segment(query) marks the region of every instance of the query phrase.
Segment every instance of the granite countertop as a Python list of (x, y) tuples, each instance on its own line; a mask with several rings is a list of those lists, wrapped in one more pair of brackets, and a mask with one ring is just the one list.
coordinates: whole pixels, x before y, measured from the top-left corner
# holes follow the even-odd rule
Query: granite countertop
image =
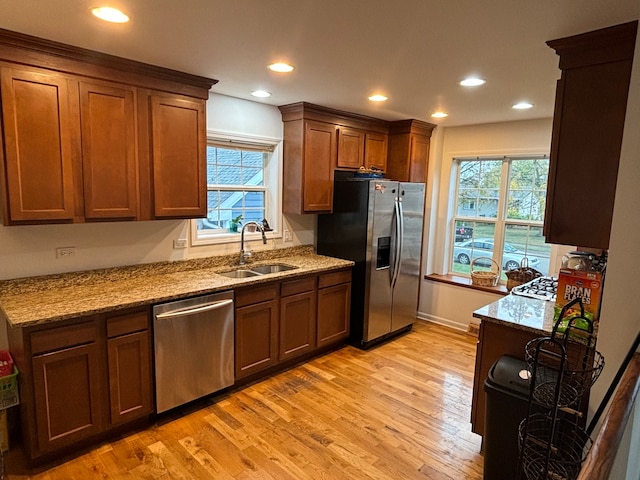
[(293, 270), (246, 278), (229, 278), (218, 274), (237, 268), (238, 255), (228, 255), (173, 262), (164, 262), (37, 277), (0, 281), (0, 317), (4, 317), (10, 327), (22, 327), (58, 321), (80, 316), (157, 303), (183, 298), (315, 273), (340, 269), (352, 266), (354, 262), (315, 254), (312, 245), (256, 252), (247, 266), (276, 262), (296, 266)]
[(555, 302), (531, 298), (510, 294), (473, 312), (473, 316), (482, 320), (509, 325), (523, 330), (527, 330), (534, 333), (551, 334), (554, 324), (553, 319)]

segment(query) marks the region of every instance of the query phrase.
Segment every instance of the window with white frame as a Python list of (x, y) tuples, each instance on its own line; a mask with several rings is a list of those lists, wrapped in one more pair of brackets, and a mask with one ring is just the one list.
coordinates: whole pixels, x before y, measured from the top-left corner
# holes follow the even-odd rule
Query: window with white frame
[(279, 209), (278, 186), (279, 169), (276, 151), (277, 145), (274, 141), (262, 143), (241, 140), (209, 137), (207, 143), (207, 218), (192, 220), (192, 244), (196, 245), (203, 244), (239, 241), (239, 233), (243, 224), (249, 221), (261, 223), (265, 218), (277, 234), (280, 215)]
[(471, 270), (485, 270), (499, 264), (502, 280), (507, 280), (503, 272), (526, 265), (548, 275), (551, 250), (551, 245), (546, 243), (542, 233), (549, 165), (548, 156), (535, 155), (524, 157), (476, 158), (455, 158), (454, 162), (456, 181), (454, 213), (451, 224), (452, 228), (449, 269), (454, 274), (470, 274)]

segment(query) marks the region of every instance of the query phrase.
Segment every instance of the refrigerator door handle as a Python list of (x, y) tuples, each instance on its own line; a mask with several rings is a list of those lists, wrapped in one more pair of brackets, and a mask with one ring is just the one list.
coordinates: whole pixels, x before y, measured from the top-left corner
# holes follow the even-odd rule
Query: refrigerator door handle
[(395, 247), (392, 276), (391, 281), (391, 288), (394, 288), (400, 271), (401, 261), (401, 255), (403, 243), (403, 217), (402, 200), (399, 196), (395, 201), (395, 226), (396, 238)]

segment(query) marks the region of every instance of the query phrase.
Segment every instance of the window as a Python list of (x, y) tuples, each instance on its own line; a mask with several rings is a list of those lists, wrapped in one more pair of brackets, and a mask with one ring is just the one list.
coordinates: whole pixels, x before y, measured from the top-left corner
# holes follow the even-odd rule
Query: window
[(517, 268), (524, 263), (544, 274), (548, 274), (551, 251), (551, 244), (546, 244), (542, 232), (545, 207), (549, 162), (547, 156), (455, 159), (456, 185), (455, 207), (452, 224), (453, 229), (450, 264), (450, 272), (457, 274), (470, 274), (472, 261), (474, 270), (486, 269), (492, 265), (491, 259), (501, 267), (502, 279), (507, 280), (504, 271)]
[(210, 137), (207, 146), (207, 218), (192, 220), (192, 245), (238, 241), (239, 226), (249, 221), (261, 223), (263, 219), (267, 219), (271, 227), (277, 232), (279, 223), (278, 172), (276, 151), (278, 146), (273, 143), (259, 143)]

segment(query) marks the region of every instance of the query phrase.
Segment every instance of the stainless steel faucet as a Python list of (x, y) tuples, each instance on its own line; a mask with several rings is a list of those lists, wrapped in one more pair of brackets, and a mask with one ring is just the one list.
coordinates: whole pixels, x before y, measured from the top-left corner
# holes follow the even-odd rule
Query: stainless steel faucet
[(267, 244), (267, 238), (265, 234), (265, 231), (262, 225), (255, 221), (249, 221), (244, 223), (241, 230), (240, 260), (238, 264), (243, 265), (246, 263), (246, 259), (251, 253), (245, 253), (244, 242), (245, 230), (248, 225), (255, 225), (257, 229), (261, 232), (262, 236), (263, 244)]

